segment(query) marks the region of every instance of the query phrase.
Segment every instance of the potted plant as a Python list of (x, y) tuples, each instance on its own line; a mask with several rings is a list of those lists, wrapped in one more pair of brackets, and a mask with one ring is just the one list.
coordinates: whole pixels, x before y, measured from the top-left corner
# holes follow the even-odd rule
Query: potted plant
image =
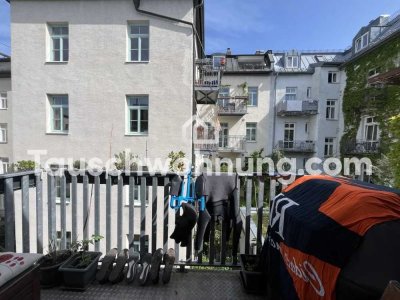
[(85, 290), (88, 284), (94, 280), (96, 273), (99, 259), (102, 254), (101, 252), (96, 252), (88, 251), (89, 244), (93, 244), (97, 242), (104, 237), (97, 235), (92, 235), (90, 240), (83, 240), (74, 242), (71, 247), (75, 253), (71, 258), (62, 264), (59, 270), (63, 274), (64, 287), (68, 289), (78, 289)]
[(40, 283), (43, 288), (49, 288), (60, 285), (62, 281), (62, 275), (59, 271), (59, 267), (72, 255), (72, 251), (68, 250), (57, 250), (56, 243), (55, 239), (51, 239), (49, 243), (49, 247), (48, 254), (45, 255), (42, 262), (40, 266)]
[(259, 255), (251, 255), (241, 254), (240, 257), (241, 269), (240, 273), (241, 281), (246, 292), (251, 293), (260, 294), (264, 292), (263, 288), (265, 287), (265, 283), (263, 279), (263, 275), (260, 268), (259, 259)]

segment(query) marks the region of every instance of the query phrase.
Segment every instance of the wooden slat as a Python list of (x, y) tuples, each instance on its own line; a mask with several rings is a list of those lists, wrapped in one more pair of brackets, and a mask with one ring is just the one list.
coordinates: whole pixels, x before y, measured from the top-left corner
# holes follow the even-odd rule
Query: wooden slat
[(122, 176), (119, 176), (118, 181), (118, 197), (117, 202), (118, 207), (117, 208), (117, 247), (120, 251), (123, 247), (123, 180)]
[[(237, 176), (236, 183), (236, 189), (235, 191), (236, 195), (237, 203), (235, 203), (235, 209), (234, 207), (235, 212), (239, 212), (239, 208), (240, 196), (240, 178), (241, 177)], [(233, 258), (232, 259), (232, 263), (235, 265), (237, 265), (238, 261), (238, 249), (233, 249), (232, 254)], [(237, 234), (241, 234), (242, 233), (237, 233), (237, 226), (233, 226), (233, 237), (237, 236)], [(241, 218), (240, 213), (238, 213), (238, 214), (237, 218)]]
[(41, 174), (36, 174), (35, 178), (36, 190), (36, 237), (37, 253), (42, 253), (43, 251), (43, 211), (42, 190), (42, 183)]
[(67, 233), (66, 226), (66, 180), (65, 176), (61, 176), (60, 179), (60, 198), (61, 204), (60, 210), (61, 218), (60, 216), (61, 226), (61, 249), (66, 249), (66, 231)]
[(163, 239), (163, 247), (165, 253), (168, 250), (169, 226), (168, 227), (169, 219), (169, 178), (165, 178), (164, 181), (164, 210)]
[(157, 248), (157, 194), (158, 182), (158, 178), (153, 176), (152, 181), (152, 253), (156, 253), (155, 252)]
[(72, 221), (72, 241), (76, 241), (78, 240), (77, 221), (78, 220), (77, 215), (77, 176), (72, 176), (71, 198), (71, 202), (72, 208), (71, 206), (72, 213), (72, 217), (71, 215)]
[(141, 207), (140, 210), (140, 216), (141, 220), (140, 225), (140, 252), (142, 256), (146, 253), (145, 249), (146, 239), (145, 235), (146, 227), (146, 178), (144, 177), (140, 177), (140, 194), (139, 192), (140, 198)]
[(88, 175), (85, 174), (83, 177), (83, 239), (87, 240), (89, 237), (89, 214), (88, 216), (89, 209), (88, 192), (89, 194), (88, 187)]
[(130, 176), (129, 179), (129, 241), (130, 245), (132, 245), (134, 241), (134, 198), (135, 182), (135, 178), (132, 176)]
[(250, 254), (250, 228), (251, 212), (251, 208), (252, 188), (252, 178), (248, 176), (246, 184), (246, 204), (245, 225), (245, 254)]
[(215, 258), (215, 220), (214, 216), (212, 216), (210, 222), (210, 232), (209, 251), (209, 264), (214, 264)]
[(111, 248), (111, 191), (112, 187), (111, 182), (111, 177), (112, 176), (108, 175), (106, 181), (106, 251), (108, 252)]
[(30, 235), (29, 214), (29, 175), (26, 175), (22, 177), (22, 182), (21, 186), (22, 190), (22, 224), (23, 244), (23, 252), (28, 253), (30, 252)]
[(221, 264), (225, 264), (226, 263), (227, 241), (227, 236), (228, 222), (227, 220), (223, 220), (222, 224), (221, 241)]
[(257, 214), (258, 216), (257, 221), (258, 219), (257, 228), (257, 254), (260, 254), (262, 246), (262, 237), (263, 231), (262, 233), (263, 213), (264, 193), (264, 180), (261, 178), (258, 179), (259, 184), (258, 201)]
[(4, 182), (5, 184), (4, 204), (5, 212), (5, 251), (15, 252), (15, 218), (14, 195), (14, 189), (13, 191), (14, 178), (6, 178)]
[[(99, 176), (95, 176), (95, 187), (94, 196), (95, 204), (94, 202), (95, 216), (94, 220), (95, 224), (95, 235), (100, 235), (100, 178)], [(95, 251), (99, 251), (100, 247), (100, 245), (98, 241), (96, 242), (95, 243)]]
[(49, 241), (52, 240), (56, 241), (54, 240), (57, 238), (56, 233), (56, 210), (55, 203), (56, 199), (55, 178), (55, 177), (50, 174), (48, 174), (48, 237)]

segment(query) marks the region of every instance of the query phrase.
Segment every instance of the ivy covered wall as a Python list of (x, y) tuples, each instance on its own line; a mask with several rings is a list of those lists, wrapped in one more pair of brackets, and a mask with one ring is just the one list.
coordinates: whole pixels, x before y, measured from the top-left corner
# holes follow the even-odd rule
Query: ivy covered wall
[[(369, 115), (374, 116), (379, 125), (381, 132), (379, 153), (369, 155), (374, 165), (379, 165), (382, 159), (388, 159), (391, 161), (388, 171), (392, 173), (387, 175), (393, 176), (394, 184), (400, 187), (400, 178), (396, 178), (400, 173), (400, 153), (396, 154), (396, 148), (400, 142), (395, 135), (397, 126), (392, 120), (400, 114), (400, 86), (387, 85), (382, 87), (371, 87), (367, 85), (367, 80), (371, 70), (378, 68), (380, 73), (386, 72), (395, 67), (400, 67), (400, 37), (397, 37), (366, 54), (359, 57), (345, 66), (345, 70), (347, 77), (346, 85), (343, 98), (344, 134), (341, 140), (341, 155), (346, 156), (345, 147), (350, 143), (356, 139), (357, 132), (363, 115)], [(375, 182), (380, 183), (388, 183), (375, 176)]]

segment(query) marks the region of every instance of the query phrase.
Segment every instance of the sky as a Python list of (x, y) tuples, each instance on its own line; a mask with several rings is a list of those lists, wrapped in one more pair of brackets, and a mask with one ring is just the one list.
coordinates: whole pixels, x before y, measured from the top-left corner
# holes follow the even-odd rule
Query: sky
[[(351, 43), (353, 37), (362, 26), (367, 25), (369, 21), (383, 14), (393, 14), (400, 11), (400, 0), (265, 0), (205, 0), (205, 53), (210, 54), (217, 52), (225, 52), (229, 46), (234, 54), (246, 54), (253, 53), (257, 50), (339, 50), (347, 48)], [(0, 52), (10, 54), (10, 12), (9, 5), (5, 0), (0, 0)]]

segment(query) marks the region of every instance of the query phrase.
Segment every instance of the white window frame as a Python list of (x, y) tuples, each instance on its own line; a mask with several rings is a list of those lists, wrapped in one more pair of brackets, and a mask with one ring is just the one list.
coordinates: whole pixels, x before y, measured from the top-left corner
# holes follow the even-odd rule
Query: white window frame
[(333, 137), (327, 137), (325, 138), (324, 149), (324, 157), (332, 157), (334, 153), (335, 138)]
[[(69, 98), (67, 94), (62, 94), (58, 95), (48, 95), (49, 102), (50, 116), (49, 132), (51, 133), (55, 133), (66, 134), (69, 132), (69, 123), (70, 125), (69, 116), (70, 118), (69, 109)], [(56, 129), (54, 125), (55, 125), (54, 113), (55, 109), (59, 109), (60, 111), (60, 129)], [(64, 100), (66, 100), (66, 103), (56, 104), (52, 102), (58, 97), (64, 97), (63, 101)], [(66, 110), (67, 112), (68, 110), (68, 118), (67, 129), (65, 129), (66, 122), (65, 121), (63, 117)]]
[(246, 141), (249, 142), (257, 142), (257, 123), (255, 122), (247, 122), (246, 125)]
[(326, 120), (336, 120), (336, 106), (337, 100), (335, 99), (328, 99), (326, 102)]
[(9, 163), (9, 159), (5, 157), (0, 157), (0, 174), (7, 173), (8, 171)]
[[(139, 184), (135, 184), (134, 187), (133, 193), (133, 197), (134, 203), (133, 201), (134, 206), (141, 206), (140, 193), (141, 189), (141, 185)], [(125, 185), (124, 188), (125, 202), (125, 206), (129, 206), (129, 185)], [(145, 189), (145, 201), (146, 207), (149, 203), (149, 189), (147, 186)]]
[(4, 144), (8, 143), (8, 128), (7, 123), (0, 123), (0, 129), (2, 140), (0, 140), (0, 144)]
[(312, 97), (312, 88), (311, 87), (307, 87), (307, 92), (306, 93), (307, 99), (311, 99)]
[(258, 87), (254, 86), (250, 86), (252, 87), (248, 87), (248, 106), (255, 107), (259, 106), (258, 105), (258, 96), (259, 90), (258, 92)]
[(297, 55), (287, 55), (286, 58), (286, 68), (298, 68), (299, 66), (299, 56)]
[[(149, 62), (150, 60), (150, 25), (148, 21), (134, 21), (132, 22), (128, 22), (128, 33), (127, 31), (128, 37), (128, 61), (131, 62)], [(133, 49), (138, 51), (138, 56), (137, 60), (133, 60), (132, 53)], [(138, 41), (138, 48), (136, 49), (131, 48), (133, 47), (132, 43), (133, 39), (137, 39)], [(142, 43), (143, 43), (142, 39), (147, 39), (148, 41), (148, 49), (143, 48)], [(139, 33), (132, 33), (132, 30), (131, 30), (133, 26), (138, 26), (139, 28)], [(147, 27), (147, 33), (141, 33), (140, 30), (141, 27)], [(143, 59), (142, 56), (142, 52), (147, 50), (147, 59)]]
[(297, 87), (286, 87), (285, 100), (288, 101), (297, 100)]
[[(368, 117), (365, 117), (364, 126), (364, 138), (366, 142), (375, 142), (379, 141), (379, 123), (375, 121), (375, 117), (370, 116), (366, 116)], [(372, 127), (372, 136), (375, 136), (375, 140), (374, 138), (370, 139), (369, 140), (367, 136), (368, 134), (368, 128), (371, 127)]]
[(6, 110), (8, 108), (7, 97), (7, 92), (3, 91), (5, 92), (0, 92), (0, 110)]
[[(148, 95), (127, 95), (126, 98), (126, 105), (127, 109), (126, 120), (126, 134), (129, 135), (148, 135), (149, 129), (149, 99)], [(131, 131), (131, 111), (133, 111), (134, 110), (138, 111), (137, 112), (137, 126), (138, 130), (136, 131)], [(142, 111), (147, 111), (147, 131), (143, 131), (141, 130), (142, 124)], [(134, 98), (139, 99), (137, 100), (146, 102), (147, 100), (147, 105), (143, 104), (144, 105), (138, 104), (140, 105), (130, 105), (129, 101)]]
[(368, 72), (368, 79), (373, 77), (379, 75), (381, 71), (381, 67), (377, 67), (370, 69)]
[[(283, 141), (285, 150), (287, 148), (294, 148), (295, 141), (295, 137), (296, 131), (295, 133), (296, 125), (296, 124), (292, 122), (285, 122), (284, 127), (284, 137)], [(286, 134), (287, 130), (289, 132), (293, 132), (293, 136), (292, 139), (286, 139)]]
[[(49, 43), (49, 50), (48, 61), (51, 62), (68, 62), (69, 60), (69, 43), (70, 45), (69, 36), (69, 27), (68, 23), (49, 23), (51, 24), (46, 24), (48, 25)], [(55, 60), (54, 51), (54, 43), (52, 42), (56, 39), (60, 40), (59, 41), (60, 45), (59, 53), (60, 52), (59, 60)], [(53, 28), (67, 28), (68, 33), (56, 34), (53, 33)], [(64, 39), (68, 39), (68, 48), (66, 48), (65, 50)], [(67, 54), (67, 58), (65, 60), (64, 57), (64, 51), (66, 50)]]
[(338, 80), (339, 74), (337, 71), (329, 71), (328, 74), (328, 83), (330, 84), (339, 83), (339, 78)]
[(369, 32), (367, 32), (363, 34), (363, 35), (356, 39), (354, 47), (355, 47), (355, 53), (356, 53), (367, 47), (369, 43)]

